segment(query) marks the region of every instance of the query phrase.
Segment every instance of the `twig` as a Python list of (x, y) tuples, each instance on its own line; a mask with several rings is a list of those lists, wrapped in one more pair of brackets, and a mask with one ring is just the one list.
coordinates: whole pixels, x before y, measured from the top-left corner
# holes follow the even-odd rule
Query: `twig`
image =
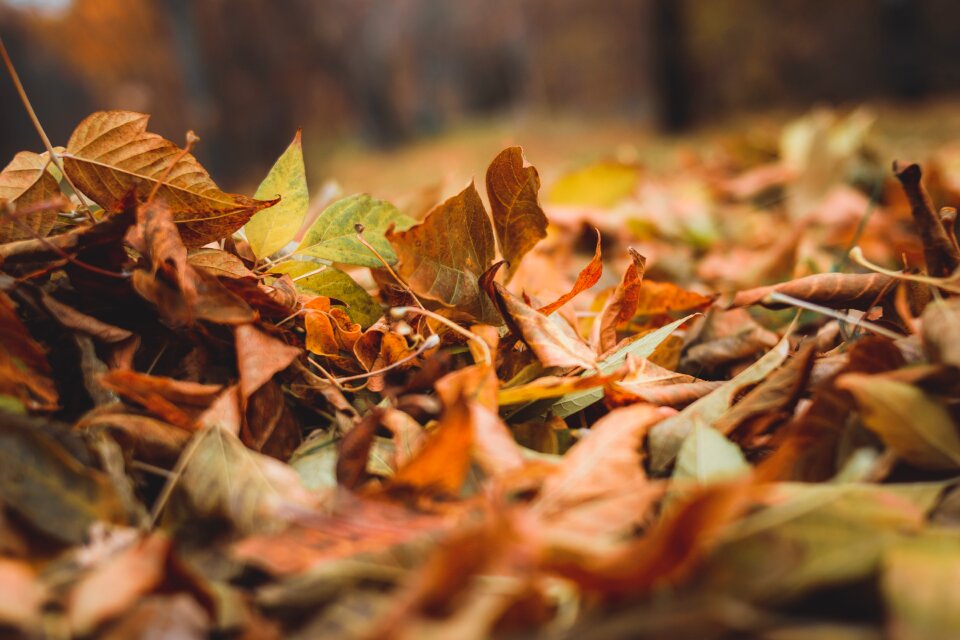
[(358, 241), (374, 254), (405, 292), (409, 294), (414, 302), (421, 310), (425, 310), (425, 308), (411, 288), (405, 283), (378, 251), (378, 250), (363, 237), (364, 225), (357, 222), (354, 226)]
[(27, 112), (29, 117), (46, 148), (51, 160), (56, 166), (76, 195), (82, 208), (90, 221), (95, 222), (93, 215), (83, 195), (74, 184), (64, 169), (60, 158), (56, 153), (35, 112), (22, 84), (3, 41), (0, 36), (0, 54), (9, 73), (19, 96)]
[(433, 348), (439, 345), (440, 339), (438, 335), (434, 334), (427, 338), (419, 348), (414, 352), (387, 366), (361, 374), (351, 376), (336, 378), (337, 382), (341, 383), (368, 378), (377, 375), (384, 373), (414, 359), (430, 348)]
[(426, 309), (406, 306), (408, 307), (393, 307), (390, 311), (391, 315), (398, 319), (407, 313), (413, 313), (422, 315), (438, 321), (466, 338), (474, 342), (480, 349), (485, 364), (492, 365), (493, 361), (488, 344), (478, 335), (458, 325), (447, 318)]
[(905, 337), (874, 323), (862, 319), (858, 319), (829, 308), (784, 294), (777, 292), (773, 292), (769, 294), (768, 298), (774, 301), (825, 315), (856, 327), (861, 326), (877, 334), (888, 338), (892, 340), (897, 340)]

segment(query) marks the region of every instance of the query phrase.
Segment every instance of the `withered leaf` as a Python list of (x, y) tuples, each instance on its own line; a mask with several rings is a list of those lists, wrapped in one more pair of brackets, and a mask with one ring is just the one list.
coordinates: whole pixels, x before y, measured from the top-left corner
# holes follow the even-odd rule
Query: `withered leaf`
[(538, 201), (540, 181), (536, 167), (525, 166), (521, 147), (509, 147), (496, 156), (487, 169), (486, 178), (487, 195), (490, 202), (494, 227), (501, 254), (508, 264), (507, 279), (515, 272), (522, 258), (538, 241), (546, 236), (547, 219)]
[[(0, 173), (0, 243), (36, 237), (44, 237), (51, 231), (57, 218), (58, 211), (62, 209), (64, 202), (56, 200), (60, 193), (58, 182), (46, 169), (48, 160), (47, 155), (24, 151), (15, 155), (13, 159)], [(3, 201), (12, 207), (9, 213), (3, 211)], [(33, 209), (29, 212), (17, 213), (25, 209)], [(49, 207), (42, 204), (49, 201)]]
[(617, 327), (631, 319), (635, 314), (639, 300), (639, 294), (645, 270), (646, 259), (633, 248), (629, 248), (631, 262), (616, 288), (606, 301), (595, 326), (595, 342), (599, 352), (603, 353), (617, 345)]
[(155, 196), (170, 206), (184, 242), (189, 247), (198, 247), (229, 235), (244, 225), (255, 212), (275, 204), (278, 200), (260, 200), (221, 191), (195, 157), (158, 135), (146, 132), (149, 115), (134, 112), (114, 110), (96, 112), (81, 122), (74, 131), (62, 156), (65, 171), (79, 189), (108, 212), (122, 210), (124, 196), (135, 188), (138, 198), (145, 200), (155, 185), (162, 180)]
[(301, 485), (298, 474), (290, 467), (272, 458), (247, 449), (237, 437), (225, 429), (214, 426), (199, 432), (185, 451), (184, 456), (191, 455), (186, 461), (180, 485), (196, 514), (201, 516), (227, 518), (242, 534), (280, 528), (300, 509), (310, 509), (317, 502)]
[(910, 164), (903, 166), (894, 161), (893, 172), (901, 184), (910, 204), (912, 215), (923, 244), (925, 261), (928, 274), (934, 277), (947, 277), (952, 275), (960, 265), (960, 250), (950, 238), (946, 230), (935, 214), (931, 200), (921, 182), (922, 173), (919, 164)]
[(844, 308), (865, 310), (881, 302), (884, 295), (893, 292), (894, 279), (882, 274), (853, 274), (825, 273), (805, 277), (779, 284), (761, 287), (737, 292), (730, 303), (729, 308), (760, 304), (769, 308), (783, 308), (790, 305), (779, 302), (766, 300), (768, 296), (775, 292), (831, 308)]
[(0, 415), (0, 498), (6, 506), (13, 509), (35, 528), (54, 539), (76, 544), (84, 541), (88, 536), (91, 525), (98, 521), (125, 524), (127, 517), (117, 492), (106, 474), (86, 466), (46, 432), (41, 422), (3, 412)]
[(475, 186), (471, 183), (466, 189), (432, 209), (424, 221), (404, 231), (394, 230), (388, 232), (387, 237), (394, 248), (399, 261), (397, 268), (400, 275), (417, 295), (463, 312), (484, 323), (498, 325), (500, 320), (492, 303), (481, 291), (478, 280), (495, 259), (495, 244), (491, 224)]
[(302, 353), (299, 348), (287, 344), (252, 324), (244, 324), (235, 328), (237, 364), (240, 375), (240, 392), (244, 401), (277, 373), (287, 368)]
[(754, 436), (760, 435), (768, 430), (789, 419), (791, 412), (805, 389), (816, 352), (816, 343), (810, 340), (800, 351), (764, 379), (729, 410), (713, 423), (713, 427), (722, 434), (729, 435), (738, 442), (748, 442)]
[(851, 373), (840, 376), (836, 382), (837, 386), (852, 393), (861, 411), (864, 424), (878, 435), (884, 443), (905, 460), (922, 468), (951, 470), (960, 467), (960, 434), (951, 416), (943, 405), (914, 386), (887, 379), (880, 375)]
[(502, 316), (545, 367), (581, 367), (594, 370), (597, 366), (595, 354), (562, 318), (548, 317), (534, 309), (512, 294), (502, 284), (491, 282), (495, 297)]
[(789, 331), (777, 345), (759, 360), (741, 373), (687, 407), (677, 414), (668, 418), (653, 428), (648, 439), (651, 469), (658, 472), (663, 472), (675, 458), (683, 442), (693, 428), (696, 420), (701, 420), (710, 424), (727, 410), (738, 389), (747, 384), (762, 380), (780, 365), (787, 356), (789, 349)]
[(539, 309), (539, 312), (545, 315), (549, 315), (560, 308), (579, 294), (593, 286), (598, 282), (602, 274), (601, 236), (599, 230), (597, 230), (597, 242), (595, 252), (591, 260), (579, 273), (572, 289), (553, 302)]

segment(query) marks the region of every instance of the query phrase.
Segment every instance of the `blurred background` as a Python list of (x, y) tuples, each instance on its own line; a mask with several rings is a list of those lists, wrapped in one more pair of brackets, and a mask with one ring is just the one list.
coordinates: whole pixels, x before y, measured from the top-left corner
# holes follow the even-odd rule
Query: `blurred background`
[[(735, 122), (777, 120), (821, 104), (854, 106), (867, 100), (892, 114), (879, 120), (910, 134), (918, 127), (910, 109), (920, 104), (938, 127), (955, 126), (950, 93), (960, 85), (960, 3), (945, 0), (374, 0), (0, 0), (0, 31), (53, 143), (64, 145), (73, 127), (93, 109), (120, 108), (151, 113), (151, 130), (180, 143), (189, 128), (202, 137), (195, 153), (224, 189), (249, 191), (302, 125), (309, 171), (313, 180), (336, 179), (345, 192), (364, 190), (389, 198), (424, 188), (440, 177), (462, 180), (481, 173), (496, 151), (510, 143), (523, 144), (531, 161), (563, 170), (611, 153), (628, 154), (674, 136), (687, 137)], [(0, 158), (10, 158), (17, 150), (42, 148), (6, 76), (0, 83)]]

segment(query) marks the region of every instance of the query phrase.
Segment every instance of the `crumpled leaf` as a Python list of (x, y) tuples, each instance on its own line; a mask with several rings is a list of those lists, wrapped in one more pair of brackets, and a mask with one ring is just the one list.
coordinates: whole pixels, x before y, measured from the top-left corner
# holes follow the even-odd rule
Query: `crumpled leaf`
[(534, 353), (545, 367), (581, 367), (594, 370), (597, 366), (595, 354), (569, 326), (563, 319), (548, 317), (534, 309), (512, 294), (502, 284), (490, 282), (501, 315), (511, 328)]
[(960, 467), (960, 434), (947, 409), (917, 387), (885, 378), (881, 375), (855, 374), (844, 374), (836, 380), (837, 386), (852, 393), (860, 409), (865, 426), (873, 431), (897, 454), (912, 464), (924, 468), (949, 470)]
[(956, 338), (956, 329), (960, 320), (960, 298), (951, 298), (944, 300), (932, 300), (925, 308), (922, 315), (922, 336), (925, 349), (933, 361), (960, 367), (960, 342)]
[(789, 306), (784, 303), (766, 300), (771, 293), (775, 292), (831, 308), (840, 308), (865, 310), (879, 303), (883, 295), (893, 291), (895, 280), (886, 275), (874, 273), (866, 274), (827, 273), (808, 276), (779, 284), (766, 286), (737, 292), (727, 307), (732, 308), (760, 304), (769, 308), (782, 308)]
[(401, 213), (398, 209), (388, 202), (376, 199), (366, 194), (358, 194), (341, 199), (329, 205), (309, 227), (294, 253), (339, 263), (371, 267), (383, 267), (379, 258), (360, 242), (357, 236), (357, 224), (362, 226), (364, 239), (373, 246), (384, 260), (391, 265), (397, 261), (397, 255), (387, 238), (387, 233), (392, 227), (395, 232), (408, 229), (415, 221)]
[[(46, 168), (47, 160), (46, 155), (24, 151), (16, 154), (13, 159), (0, 173), (0, 243), (48, 235), (56, 222), (58, 211), (63, 208), (64, 202), (54, 200), (61, 194), (57, 180)], [(52, 204), (28, 213), (17, 213), (18, 209), (33, 208), (48, 201)], [(8, 214), (3, 211), (3, 201), (12, 206), (12, 211)]]
[(494, 237), (490, 222), (475, 186), (472, 182), (466, 189), (435, 207), (422, 222), (406, 230), (390, 230), (386, 236), (394, 248), (399, 261), (397, 271), (417, 295), (437, 302), (467, 314), (486, 324), (500, 325), (500, 319), (492, 303), (481, 290), (478, 281), (491, 264), (495, 257)]
[[(121, 211), (125, 195), (135, 189), (138, 199), (145, 200), (154, 186), (163, 178), (156, 197), (170, 205), (184, 243), (187, 247), (198, 247), (229, 235), (241, 227), (257, 211), (275, 205), (277, 200), (264, 201), (221, 191), (192, 154), (181, 154), (183, 150), (160, 136), (146, 131), (149, 115), (116, 110), (95, 112), (82, 121), (73, 132), (62, 157), (65, 172), (80, 190), (108, 212)], [(172, 162), (173, 169), (166, 173)]]
[(201, 249), (188, 255), (187, 262), (194, 267), (199, 268), (214, 276), (232, 278), (250, 278), (255, 277), (253, 273), (243, 262), (239, 257), (229, 252), (217, 249)]
[(597, 230), (597, 242), (595, 251), (593, 256), (589, 263), (580, 271), (574, 284), (570, 291), (564, 294), (553, 302), (538, 309), (539, 312), (545, 315), (549, 315), (566, 304), (580, 293), (595, 285), (599, 280), (602, 274), (602, 265), (601, 238), (599, 230)]
[[(627, 357), (632, 355), (637, 358), (648, 358), (653, 355), (659, 345), (665, 341), (671, 334), (693, 316), (688, 316), (643, 335), (625, 345), (602, 360), (598, 366), (598, 372), (603, 375), (610, 375), (623, 365)], [(573, 414), (603, 399), (604, 393), (603, 389), (592, 388), (573, 392), (565, 395), (551, 405), (550, 410), (553, 415), (563, 418)], [(584, 377), (592, 372), (584, 372)]]
[(541, 239), (545, 237), (548, 221), (538, 202), (540, 179), (535, 166), (524, 166), (523, 150), (519, 147), (509, 147), (496, 156), (487, 169), (486, 178), (487, 195), (490, 202), (495, 233), (503, 257), (507, 262), (507, 280), (515, 272), (523, 256)]
[(646, 260), (642, 255), (633, 248), (629, 248), (631, 262), (614, 291), (606, 300), (594, 327), (593, 341), (600, 353), (605, 352), (617, 345), (617, 328), (632, 318), (636, 312), (639, 299), (639, 294), (645, 270)]
[(656, 472), (663, 472), (674, 459), (698, 419), (710, 424), (726, 411), (738, 389), (747, 384), (763, 379), (784, 361), (789, 351), (789, 330), (777, 346), (743, 372), (687, 407), (677, 414), (665, 420), (652, 429), (648, 439), (651, 469)]
[(25, 406), (35, 410), (51, 410), (57, 407), (58, 393), (54, 382), (50, 379), (51, 369), (42, 346), (34, 340), (18, 317), (12, 300), (5, 293), (0, 293), (0, 355), (0, 394), (16, 398)]
[(245, 236), (255, 256), (262, 259), (274, 253), (292, 241), (302, 225), (309, 206), (309, 197), (302, 150), (301, 130), (298, 129), (292, 142), (274, 164), (254, 194), (255, 199), (266, 200), (281, 197), (280, 202), (273, 206), (254, 215), (243, 227)]

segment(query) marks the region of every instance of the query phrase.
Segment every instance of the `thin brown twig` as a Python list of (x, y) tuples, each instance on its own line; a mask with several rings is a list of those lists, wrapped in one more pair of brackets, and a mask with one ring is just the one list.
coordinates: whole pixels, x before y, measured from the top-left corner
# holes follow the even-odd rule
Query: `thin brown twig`
[(80, 190), (75, 186), (69, 176), (65, 171), (62, 163), (40, 122), (27, 95), (3, 41), (0, 36), (0, 54), (9, 73), (19, 96), (27, 112), (30, 119), (41, 139), (52, 161), (61, 173), (66, 181), (77, 196), (81, 207), (90, 221), (95, 222), (94, 218), (89, 206)]
[(375, 247), (371, 244), (363, 237), (364, 225), (357, 223), (355, 226), (356, 236), (359, 242), (372, 252), (376, 257), (384, 266), (390, 274), (403, 289), (403, 290), (409, 294), (416, 305), (421, 309), (425, 308), (413, 291), (400, 277), (392, 268)]

